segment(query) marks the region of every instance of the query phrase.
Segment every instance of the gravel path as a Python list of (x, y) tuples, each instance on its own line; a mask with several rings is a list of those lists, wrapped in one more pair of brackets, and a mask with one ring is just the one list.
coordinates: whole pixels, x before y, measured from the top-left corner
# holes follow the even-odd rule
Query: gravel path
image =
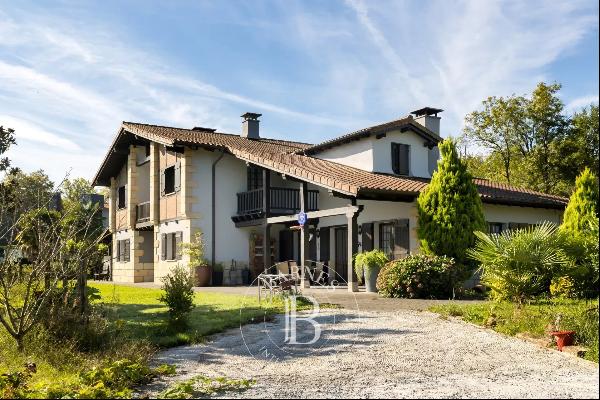
[[(271, 323), (250, 325), (216, 336), (207, 344), (174, 348), (157, 354), (155, 362), (177, 364), (178, 375), (155, 383), (144, 389), (154, 395), (174, 381), (187, 379), (199, 374), (235, 378), (254, 378), (258, 382), (253, 388), (241, 393), (225, 393), (226, 397), (263, 398), (410, 398), (414, 397), (447, 398), (467, 397), (472, 398), (599, 398), (598, 365), (459, 321), (442, 319), (433, 313), (402, 310), (394, 313), (351, 312), (344, 310), (326, 310), (316, 317), (322, 329), (321, 339), (311, 346), (283, 346), (284, 330), (284, 316), (279, 317)], [(298, 342), (308, 341), (315, 335), (311, 324), (299, 324)]]

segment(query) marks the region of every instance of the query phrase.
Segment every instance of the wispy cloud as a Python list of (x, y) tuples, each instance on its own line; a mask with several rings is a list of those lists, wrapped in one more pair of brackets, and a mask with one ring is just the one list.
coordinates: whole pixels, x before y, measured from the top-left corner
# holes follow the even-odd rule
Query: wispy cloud
[[(17, 3), (0, 4), (0, 100), (1, 124), (13, 123), (20, 143), (9, 155), (25, 169), (46, 168), (57, 180), (72, 166), (74, 175), (92, 176), (121, 120), (130, 120), (182, 126), (209, 125), (231, 133), (239, 130), (238, 114), (244, 111), (265, 112), (264, 130), (276, 136), (316, 142), (344, 132), (403, 115), (425, 105), (443, 107), (443, 135), (459, 133), (464, 115), (478, 106), (486, 96), (528, 92), (540, 79), (554, 80), (550, 66), (565, 55), (572, 54), (583, 39), (598, 27), (597, 5), (590, 1), (445, 1), (413, 2), (346, 0), (335, 3), (273, 2), (231, 5), (225, 2), (200, 3), (194, 12), (217, 28), (225, 23), (227, 35), (240, 28), (244, 35), (259, 35), (264, 48), (245, 64), (223, 61), (219, 76), (204, 72), (204, 61), (152, 51), (147, 44), (161, 35), (147, 30), (142, 42), (134, 30), (142, 27), (71, 13), (59, 13)], [(571, 110), (589, 101), (588, 92), (568, 102)], [(193, 53), (198, 38), (180, 37)], [(243, 88), (229, 83), (227, 78), (245, 77)], [(247, 41), (241, 40), (232, 51), (242, 50)], [(215, 34), (205, 41), (228, 40)]]
[(596, 95), (589, 95), (576, 98), (572, 100), (565, 106), (565, 110), (567, 113), (571, 113), (579, 111), (583, 108), (591, 105), (592, 104), (599, 104), (599, 97), (596, 93)]

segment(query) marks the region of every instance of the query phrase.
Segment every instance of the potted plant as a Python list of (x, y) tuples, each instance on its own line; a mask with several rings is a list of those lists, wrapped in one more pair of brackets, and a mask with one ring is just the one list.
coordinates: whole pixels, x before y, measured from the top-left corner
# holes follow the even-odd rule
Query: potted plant
[(212, 276), (212, 285), (215, 286), (222, 286), (223, 282), (224, 268), (223, 264), (219, 262), (213, 265)]
[(366, 292), (377, 293), (376, 285), (377, 277), (381, 268), (389, 261), (387, 256), (380, 250), (376, 249), (371, 251), (359, 253), (355, 256), (355, 270), (359, 283), (362, 283), (364, 274), (366, 290)]
[(204, 245), (202, 232), (197, 232), (190, 243), (182, 243), (181, 246), (182, 252), (189, 257), (189, 264), (194, 280), (195, 286), (207, 286), (210, 284), (212, 273), (212, 269), (204, 257)]

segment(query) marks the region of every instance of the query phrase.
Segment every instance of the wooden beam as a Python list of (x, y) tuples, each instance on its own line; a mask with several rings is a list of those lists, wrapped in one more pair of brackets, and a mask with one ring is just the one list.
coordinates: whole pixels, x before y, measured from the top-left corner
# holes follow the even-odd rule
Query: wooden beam
[[(346, 215), (349, 213), (361, 212), (363, 205), (358, 205), (356, 206), (349, 206), (330, 209), (307, 212), (307, 219), (320, 218), (341, 215)], [(295, 215), (291, 215), (272, 217), (268, 218), (267, 222), (270, 224), (292, 222), (297, 220), (297, 214), (293, 214)]]
[[(300, 238), (301, 242), (300, 247), (301, 280), (302, 288), (310, 287), (310, 283), (307, 278), (306, 269), (307, 267), (306, 262), (309, 251), (309, 228), (308, 221), (304, 224), (306, 225), (302, 226)], [(301, 182), (299, 187), (300, 207), (300, 212), (306, 213), (308, 206), (308, 187), (306, 182)]]
[(268, 219), (270, 215), (270, 170), (266, 169), (262, 169), (263, 181), (263, 212), (264, 216), (263, 231), (263, 270), (264, 272), (268, 271), (271, 267), (271, 248), (270, 244), (271, 240), (270, 233), (270, 224), (268, 223)]

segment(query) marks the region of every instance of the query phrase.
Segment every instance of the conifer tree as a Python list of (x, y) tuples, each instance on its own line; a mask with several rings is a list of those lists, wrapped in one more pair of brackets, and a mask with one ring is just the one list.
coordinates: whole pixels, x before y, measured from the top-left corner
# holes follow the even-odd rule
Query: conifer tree
[(457, 263), (463, 265), (467, 264), (466, 250), (475, 244), (475, 231), (484, 230), (486, 226), (483, 212), (482, 203), (472, 176), (467, 170), (466, 164), (460, 159), (456, 149), (456, 144), (452, 139), (448, 139), (439, 144), (441, 158), (438, 162), (438, 169), (433, 175), (430, 183), (418, 197), (418, 233), (422, 251), (430, 254), (453, 257)]
[(599, 198), (598, 189), (599, 191), (597, 178), (589, 168), (586, 168), (576, 180), (575, 189), (570, 199), (564, 214), (564, 219), (560, 229), (569, 233), (578, 234), (583, 233), (590, 229), (590, 224), (591, 220), (597, 218), (597, 207)]

